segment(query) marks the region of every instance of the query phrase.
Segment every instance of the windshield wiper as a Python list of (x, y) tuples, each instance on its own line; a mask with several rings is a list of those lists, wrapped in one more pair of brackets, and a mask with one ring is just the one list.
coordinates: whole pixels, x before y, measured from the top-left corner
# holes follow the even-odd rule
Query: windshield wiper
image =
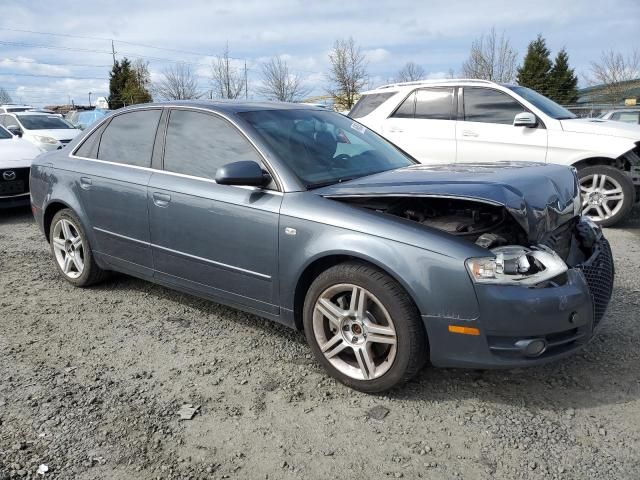
[(308, 184), (304, 186), (309, 190), (337, 184), (353, 180), (361, 177), (346, 177), (323, 182)]

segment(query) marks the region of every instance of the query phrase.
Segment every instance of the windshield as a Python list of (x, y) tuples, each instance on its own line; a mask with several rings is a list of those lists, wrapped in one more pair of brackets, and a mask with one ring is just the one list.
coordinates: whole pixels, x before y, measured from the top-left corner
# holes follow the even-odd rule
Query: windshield
[(13, 136), (9, 131), (4, 128), (5, 127), (0, 126), (0, 140), (9, 139), (11, 139)]
[(379, 136), (360, 124), (338, 113), (313, 110), (269, 110), (245, 112), (238, 114), (252, 126), (260, 137), (279, 155), (280, 159), (286, 163), (308, 188), (315, 188), (414, 164), (413, 160)]
[(507, 85), (507, 87), (531, 103), (547, 115), (557, 120), (578, 118), (577, 116), (565, 108), (546, 97), (529, 88), (518, 86), (511, 86)]
[(25, 129), (30, 130), (60, 129), (73, 129), (74, 127), (69, 123), (57, 116), (39, 115), (20, 115), (19, 120)]

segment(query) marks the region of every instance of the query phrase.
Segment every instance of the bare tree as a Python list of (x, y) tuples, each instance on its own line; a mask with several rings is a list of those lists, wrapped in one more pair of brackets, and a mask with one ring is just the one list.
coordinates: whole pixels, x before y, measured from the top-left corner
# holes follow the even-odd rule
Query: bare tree
[(211, 69), (213, 88), (213, 94), (222, 99), (237, 99), (244, 89), (246, 93), (246, 80), (242, 72), (233, 65), (233, 60), (229, 55), (229, 48), (227, 44), (223, 53), (212, 62)]
[(8, 92), (2, 87), (0, 87), (0, 104), (3, 104), (12, 103), (12, 99)]
[(598, 62), (591, 62), (590, 74), (587, 79), (591, 85), (601, 85), (605, 95), (610, 102), (615, 103), (623, 101), (628, 88), (640, 86), (640, 52), (636, 48), (632, 52), (625, 56), (618, 52), (612, 50), (603, 52)]
[(493, 27), (488, 35), (483, 34), (480, 38), (473, 41), (469, 57), (463, 64), (462, 69), (463, 76), (467, 78), (482, 79), (503, 83), (513, 82), (516, 75), (516, 66), (517, 52), (512, 48), (509, 39), (502, 33), (499, 37)]
[(327, 91), (334, 99), (335, 103), (340, 107), (347, 109), (351, 109), (356, 102), (358, 93), (366, 84), (368, 76), (367, 71), (367, 64), (365, 56), (361, 49), (355, 43), (354, 39), (351, 36), (349, 39), (336, 41), (332, 50), (329, 55), (331, 65), (328, 77), (331, 85)]
[(259, 90), (260, 93), (270, 99), (286, 102), (294, 102), (298, 101), (309, 93), (310, 89), (304, 87), (300, 77), (290, 72), (287, 62), (280, 57), (272, 57), (268, 62), (261, 64), (263, 85)]
[(456, 77), (455, 70), (454, 72), (453, 68), (449, 68), (447, 72), (447, 74), (446, 78), (449, 79), (455, 79)]
[(426, 73), (422, 67), (414, 62), (410, 61), (405, 64), (399, 71), (396, 76), (396, 82), (406, 82), (422, 80), (425, 76)]
[(159, 97), (166, 100), (176, 100), (197, 99), (203, 95), (198, 93), (197, 79), (191, 68), (188, 64), (178, 63), (173, 66), (166, 68), (162, 73), (162, 79), (155, 84), (154, 89), (154, 93)]

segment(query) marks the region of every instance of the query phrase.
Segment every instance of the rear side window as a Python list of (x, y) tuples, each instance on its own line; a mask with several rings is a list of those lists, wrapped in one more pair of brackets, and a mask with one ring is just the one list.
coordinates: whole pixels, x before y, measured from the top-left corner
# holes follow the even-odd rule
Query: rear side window
[(415, 118), (425, 119), (446, 120), (451, 120), (453, 117), (453, 88), (434, 88), (432, 89), (421, 89), (417, 91), (416, 96)]
[(153, 148), (158, 123), (161, 113), (160, 109), (127, 112), (114, 117), (107, 127), (102, 135), (98, 151), (98, 159), (135, 166), (150, 167)]
[(465, 87), (463, 90), (464, 106), (464, 116), (466, 121), (513, 125), (514, 118), (516, 114), (526, 111), (520, 104), (511, 97), (504, 93), (492, 89), (471, 87)]
[(245, 160), (252, 160), (263, 165), (258, 153), (244, 136), (226, 120), (210, 114), (183, 110), (173, 110), (170, 116), (166, 139), (164, 159), (164, 170), (199, 177), (214, 179), (218, 168), (230, 162)]
[(362, 96), (354, 106), (350, 112), (348, 117), (355, 118), (361, 118), (371, 113), (391, 97), (397, 93), (395, 92), (384, 92), (386, 93), (367, 94)]
[(397, 109), (392, 115), (392, 117), (399, 118), (414, 118), (415, 114), (415, 105), (416, 93), (412, 92)]

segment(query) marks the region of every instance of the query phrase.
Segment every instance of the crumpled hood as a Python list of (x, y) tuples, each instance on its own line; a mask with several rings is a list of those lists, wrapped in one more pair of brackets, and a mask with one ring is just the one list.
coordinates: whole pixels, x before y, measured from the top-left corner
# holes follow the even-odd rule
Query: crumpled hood
[(318, 189), (312, 192), (328, 198), (350, 197), (403, 196), (454, 198), (479, 201), (491, 204), (504, 206), (527, 233), (531, 242), (538, 242), (544, 234), (555, 229), (576, 215), (576, 199), (578, 195), (577, 179), (573, 169), (561, 165), (518, 162), (502, 162), (493, 164), (416, 165), (372, 175)]
[(573, 119), (561, 120), (561, 125), (564, 131), (578, 133), (584, 133), (594, 135), (604, 135), (625, 138), (635, 141), (640, 140), (640, 126), (638, 125), (616, 121), (593, 118), (577, 118)]
[(34, 145), (26, 140), (18, 137), (16, 137), (9, 139), (0, 139), (0, 169), (5, 169), (30, 167), (32, 162), (35, 157), (42, 153), (42, 151)]

